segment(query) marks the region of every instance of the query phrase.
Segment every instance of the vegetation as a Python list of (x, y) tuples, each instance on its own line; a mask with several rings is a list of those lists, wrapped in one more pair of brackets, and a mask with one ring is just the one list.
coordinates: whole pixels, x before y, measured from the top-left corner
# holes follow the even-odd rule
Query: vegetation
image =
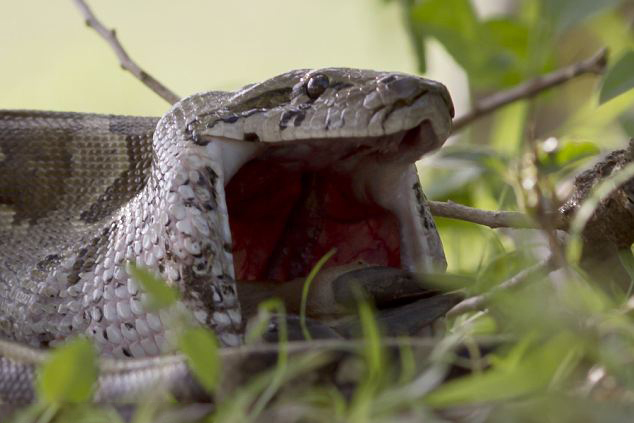
[[(283, 342), (276, 367), (225, 397), (217, 407), (159, 402), (150, 397), (132, 412), (132, 422), (181, 421), (296, 421), (407, 422), (411, 421), (520, 422), (630, 422), (634, 407), (634, 260), (630, 251), (621, 252), (619, 262), (630, 276), (629, 284), (613, 283), (610, 273), (594, 274), (581, 265), (580, 243), (583, 226), (599, 203), (610, 191), (605, 184), (584, 206), (591, 212), (573, 222), (567, 237), (558, 232), (550, 216), (564, 201), (573, 177), (597, 159), (602, 152), (625, 147), (634, 133), (634, 2), (611, 0), (529, 0), (512, 2), (506, 12), (489, 18), (480, 18), (469, 0), (400, 0), (400, 4), (421, 73), (426, 71), (429, 41), (439, 42), (466, 74), (474, 106), (484, 97), (591, 56), (602, 47), (609, 48), (609, 63), (602, 77), (584, 76), (530, 98), (522, 98), (463, 127), (436, 156), (420, 163), (423, 185), (429, 198), (490, 210), (516, 210), (525, 212), (539, 229), (495, 229), (440, 217), (438, 223), (451, 271), (475, 281), (464, 289), (466, 296), (482, 299), (476, 306), (455, 312), (443, 324), (445, 330), (434, 338), (424, 361), (412, 349), (402, 348), (396, 357), (386, 349), (367, 303), (359, 309), (365, 339), (351, 370), (357, 383), (350, 393), (329, 385), (305, 384), (300, 388), (283, 389), (287, 382), (305, 378), (332, 358), (320, 352), (290, 357)], [(95, 380), (94, 354), (86, 341), (78, 340), (59, 349), (39, 372), (39, 403), (16, 414), (15, 422), (82, 421), (99, 422), (122, 421), (113, 408), (81, 404), (90, 396), (87, 387)], [(188, 328), (188, 316), (182, 316), (180, 344), (203, 388), (216, 393), (222, 361), (210, 331)], [(139, 269), (138, 277), (159, 307), (171, 307), (178, 295)], [(278, 302), (264, 304), (260, 313), (264, 321), (284, 309)], [(612, 188), (634, 176), (631, 166), (612, 176)], [(81, 371), (68, 363), (81, 363)]]

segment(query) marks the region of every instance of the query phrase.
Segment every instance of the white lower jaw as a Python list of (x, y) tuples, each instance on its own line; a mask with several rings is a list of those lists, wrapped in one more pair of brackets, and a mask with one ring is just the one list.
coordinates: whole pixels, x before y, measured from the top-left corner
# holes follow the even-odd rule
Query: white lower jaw
[(419, 180), (414, 164), (390, 163), (381, 163), (375, 160), (367, 160), (355, 170), (355, 190), (360, 200), (372, 202), (393, 213), (399, 221), (401, 268), (413, 272), (443, 272), (446, 268), (446, 262), (442, 245), (434, 224), (428, 211), (417, 197), (418, 193)]
[(207, 156), (219, 158), (222, 165), (222, 177), (225, 187), (242, 166), (251, 160), (259, 156), (265, 147), (260, 143), (249, 143), (242, 141), (232, 140), (228, 138), (214, 137), (205, 147)]

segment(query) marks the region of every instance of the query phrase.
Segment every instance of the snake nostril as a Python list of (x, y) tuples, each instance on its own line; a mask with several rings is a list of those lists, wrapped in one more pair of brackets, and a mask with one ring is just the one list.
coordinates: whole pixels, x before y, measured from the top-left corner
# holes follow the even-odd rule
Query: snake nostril
[(424, 88), (419, 79), (403, 75), (401, 76), (391, 75), (380, 80), (381, 83), (386, 85), (389, 91), (399, 99), (411, 99), (420, 93)]

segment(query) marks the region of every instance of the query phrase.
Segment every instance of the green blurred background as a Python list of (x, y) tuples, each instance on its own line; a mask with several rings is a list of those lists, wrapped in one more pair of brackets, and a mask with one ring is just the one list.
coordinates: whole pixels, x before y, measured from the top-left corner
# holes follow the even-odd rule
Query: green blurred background
[[(181, 96), (213, 89), (234, 89), (295, 68), (337, 66), (385, 69), (414, 72), (416, 64), (396, 3), (386, 4), (377, 0), (244, 0), (240, 1), (95, 0), (88, 3), (107, 27), (116, 29), (120, 40), (140, 66)], [(72, 1), (25, 0), (16, 2), (4, 0), (0, 5), (0, 61), (2, 68), (0, 108), (26, 108), (147, 115), (161, 115), (169, 105), (120, 68), (109, 46), (86, 26)]]

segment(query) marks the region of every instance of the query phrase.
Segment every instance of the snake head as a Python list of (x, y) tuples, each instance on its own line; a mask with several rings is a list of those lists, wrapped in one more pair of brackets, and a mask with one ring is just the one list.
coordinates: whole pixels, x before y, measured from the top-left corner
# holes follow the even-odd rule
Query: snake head
[(269, 143), (290, 142), (345, 138), (350, 145), (363, 144), (372, 147), (384, 146), (377, 138), (414, 131), (425, 122), (432, 126), (434, 140), (418, 139), (425, 146), (417, 151), (420, 155), (440, 146), (449, 134), (454, 110), (451, 98), (445, 86), (438, 82), (401, 73), (339, 68), (325, 68), (313, 70), (296, 70), (277, 76), (259, 84), (250, 85), (216, 103), (216, 107), (198, 116), (194, 126), (197, 136), (207, 140), (211, 137), (224, 137), (235, 140), (258, 141)]
[[(202, 302), (202, 308), (218, 310), (236, 306), (233, 281), (288, 281), (305, 277), (317, 262), (332, 249), (337, 250), (325, 267), (338, 267), (360, 261), (372, 266), (400, 268), (409, 272), (442, 272), (446, 267), (444, 251), (413, 164), (418, 158), (442, 145), (450, 132), (453, 106), (446, 88), (438, 82), (400, 73), (336, 68), (291, 71), (231, 93), (213, 92), (198, 94), (179, 101), (158, 123), (153, 143), (155, 155), (153, 166), (159, 169), (168, 192), (166, 202), (175, 205), (167, 210), (165, 238), (171, 241), (165, 250), (179, 259), (175, 265), (164, 269), (169, 281), (182, 285), (192, 304)], [(220, 332), (240, 319), (215, 313), (206, 315), (207, 322)]]
[(209, 92), (183, 100), (181, 107), (196, 118), (185, 127), (185, 137), (202, 146), (222, 164), (237, 279), (263, 279), (284, 280), (305, 276), (317, 260), (333, 247), (339, 249), (331, 264), (338, 265), (360, 259), (375, 265), (402, 267), (408, 270), (443, 270), (446, 265), (441, 243), (426, 205), (413, 163), (424, 154), (442, 145), (449, 134), (454, 110), (448, 91), (441, 83), (402, 73), (336, 68), (295, 70), (246, 87), (234, 93)]

